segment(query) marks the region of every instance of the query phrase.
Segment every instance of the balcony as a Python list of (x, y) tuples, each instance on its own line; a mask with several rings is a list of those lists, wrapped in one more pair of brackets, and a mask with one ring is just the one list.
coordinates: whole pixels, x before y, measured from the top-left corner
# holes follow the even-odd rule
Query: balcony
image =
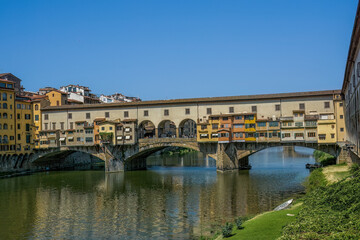
[(280, 117), (280, 121), (293, 121), (293, 116), (289, 116), (287, 117)]

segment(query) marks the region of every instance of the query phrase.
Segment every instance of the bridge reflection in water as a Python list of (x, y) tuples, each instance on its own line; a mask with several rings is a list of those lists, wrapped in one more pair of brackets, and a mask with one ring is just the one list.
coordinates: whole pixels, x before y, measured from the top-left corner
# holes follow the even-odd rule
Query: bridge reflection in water
[[(0, 180), (0, 231), (4, 239), (23, 238), (93, 239), (116, 238), (151, 239), (186, 239), (208, 233), (212, 228), (241, 215), (253, 214), (271, 209), (292, 195), (303, 190), (301, 183), (308, 173), (304, 166), (308, 162), (314, 161), (310, 155), (313, 150), (303, 150), (304, 154), (297, 152), (283, 152), (281, 148), (271, 148), (252, 155), (250, 160), (253, 167), (252, 171), (215, 172), (214, 161), (204, 167), (207, 163), (204, 158), (196, 161), (195, 167), (174, 167), (179, 164), (191, 166), (198, 153), (192, 153), (182, 156), (173, 163), (172, 167), (154, 166), (145, 171), (123, 172), (106, 174), (102, 171), (81, 171), (41, 173), (29, 176)], [(150, 161), (155, 163), (165, 157), (160, 156)], [(169, 159), (163, 163), (168, 163)]]

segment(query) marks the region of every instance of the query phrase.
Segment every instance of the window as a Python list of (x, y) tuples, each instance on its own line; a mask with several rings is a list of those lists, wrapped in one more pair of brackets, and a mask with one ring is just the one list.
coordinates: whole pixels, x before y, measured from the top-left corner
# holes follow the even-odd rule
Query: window
[(21, 129), (21, 125), (19, 124), (17, 124), (17, 129)]
[(19, 133), (17, 136), (17, 140), (21, 140), (21, 135)]
[(340, 115), (340, 119), (343, 119), (343, 115)]
[(299, 105), (299, 109), (302, 110), (306, 109), (305, 108), (305, 103), (300, 103)]
[(251, 107), (252, 111), (253, 112), (257, 112), (257, 106), (253, 106)]
[(280, 104), (276, 104), (275, 107), (275, 111), (280, 111)]
[(68, 113), (68, 119), (72, 119), (72, 113)]
[(188, 115), (190, 114), (190, 109), (188, 108), (185, 109), (185, 114)]
[(212, 124), (212, 129), (218, 129), (218, 124)]
[(269, 127), (278, 127), (279, 123), (277, 122), (269, 122)]
[(234, 113), (234, 107), (229, 107), (229, 113)]
[(341, 101), (339, 104), (340, 107), (343, 107), (343, 103)]
[(258, 122), (257, 125), (259, 127), (266, 127), (266, 122)]
[(44, 120), (48, 120), (49, 118), (48, 114), (45, 114), (44, 116)]
[(21, 119), (21, 114), (18, 113), (17, 115), (17, 119)]
[(93, 142), (93, 138), (91, 137), (86, 137), (85, 140), (87, 143), (92, 143)]
[(168, 116), (169, 115), (169, 111), (170, 110), (166, 109), (164, 111), (164, 116)]
[(39, 115), (35, 115), (35, 121), (39, 121)]
[(29, 114), (25, 114), (25, 119), (29, 120), (30, 118), (31, 120), (31, 115)]
[(335, 134), (331, 134), (331, 137), (332, 139), (335, 138)]
[(303, 133), (295, 133), (295, 138), (303, 138)]
[(56, 128), (56, 123), (52, 123), (52, 129), (55, 130)]
[(210, 114), (208, 115), (212, 114), (212, 108), (207, 108), (207, 114)]
[(44, 130), (48, 130), (48, 123), (44, 123)]
[(105, 129), (105, 127), (102, 127), (101, 130), (104, 131)]
[(330, 108), (330, 102), (324, 102), (324, 108)]
[(344, 128), (340, 128), (340, 131), (343, 132), (344, 132)]
[(26, 131), (30, 131), (30, 124), (26, 124)]
[(109, 118), (110, 117), (110, 113), (109, 112), (105, 112), (105, 118)]
[(326, 134), (319, 134), (318, 137), (319, 135), (319, 140), (325, 140), (326, 138)]
[(242, 116), (235, 116), (235, 120), (242, 120)]
[(295, 122), (295, 126), (298, 127), (303, 127), (303, 122)]
[(201, 125), (201, 130), (203, 130), (207, 129), (207, 125)]
[(60, 104), (58, 100), (56, 102), (57, 107), (58, 106), (60, 106)]
[(282, 136), (282, 138), (288, 138), (292, 135), (289, 133), (283, 133)]
[(90, 113), (86, 113), (86, 119), (90, 119)]
[(242, 124), (235, 124), (234, 123), (233, 128), (242, 128), (245, 126)]
[(128, 118), (129, 116), (129, 112), (128, 111), (124, 111), (124, 118)]
[(2, 97), (3, 95), (3, 101), (7, 101), (7, 93), (3, 93)]
[(149, 116), (149, 114), (148, 110), (144, 110), (144, 116)]
[(35, 106), (35, 110), (39, 110), (39, 105), (37, 103)]
[(70, 122), (70, 129), (74, 129), (73, 122)]
[(228, 119), (228, 117), (223, 117), (222, 119), (223, 121), (227, 121)]
[(3, 109), (7, 109), (7, 103), (3, 103)]
[(316, 133), (314, 132), (308, 132), (308, 137), (316, 137)]
[(64, 130), (64, 122), (60, 122), (60, 129), (63, 130)]

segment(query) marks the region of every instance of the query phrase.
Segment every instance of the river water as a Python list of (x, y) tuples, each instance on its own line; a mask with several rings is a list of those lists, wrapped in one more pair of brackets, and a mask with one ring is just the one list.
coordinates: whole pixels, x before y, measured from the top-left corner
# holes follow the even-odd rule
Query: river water
[(306, 163), (313, 163), (312, 150), (301, 148), (293, 150), (278, 148), (272, 148), (256, 153), (250, 157), (251, 170), (217, 173), (214, 160), (204, 158), (201, 154), (197, 153), (152, 156), (148, 158), (149, 170), (120, 173), (105, 174), (103, 170), (50, 172), (39, 173), (31, 175), (0, 180), (0, 239), (170, 239), (191, 239), (203, 235), (210, 235), (213, 230), (238, 216), (251, 215), (272, 209), (285, 200), (304, 190), (301, 183), (310, 172), (304, 168)]

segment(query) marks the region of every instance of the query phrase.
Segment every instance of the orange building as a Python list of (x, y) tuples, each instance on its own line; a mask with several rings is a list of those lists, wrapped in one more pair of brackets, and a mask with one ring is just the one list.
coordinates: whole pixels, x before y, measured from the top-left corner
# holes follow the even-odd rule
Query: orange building
[(225, 115), (220, 115), (220, 127), (218, 131), (218, 141), (221, 142), (225, 143), (226, 142), (231, 142), (232, 140), (232, 118), (233, 118), (231, 114), (223, 114)]

